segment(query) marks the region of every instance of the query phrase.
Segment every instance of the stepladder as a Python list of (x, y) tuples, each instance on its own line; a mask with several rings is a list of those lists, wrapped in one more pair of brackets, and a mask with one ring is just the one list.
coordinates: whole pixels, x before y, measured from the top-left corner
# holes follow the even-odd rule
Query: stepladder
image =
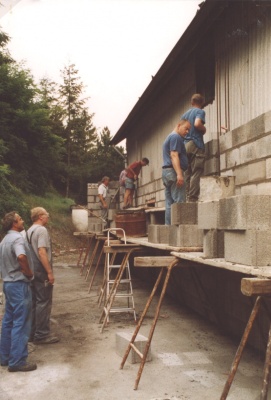
[[(141, 359), (141, 361), (133, 390), (137, 390), (138, 386), (144, 367), (148, 354), (152, 339), (159, 315), (163, 299), (165, 295), (171, 273), (173, 268), (178, 265), (179, 261), (176, 257), (170, 256), (166, 256), (164, 257), (136, 257), (134, 261), (135, 267), (157, 267), (161, 268), (161, 269), (151, 293), (148, 299), (145, 307), (138, 322), (135, 330), (129, 343), (126, 351), (121, 362), (120, 369), (123, 369), (126, 361), (131, 350), (135, 351)], [(146, 344), (143, 353), (138, 350), (135, 344), (136, 339), (148, 310), (156, 293), (159, 286), (162, 281), (164, 275), (164, 280), (162, 288), (156, 308), (155, 314), (153, 319)]]
[(104, 246), (105, 258), (105, 269), (103, 286), (102, 287), (104, 291), (104, 298), (105, 300), (102, 313), (100, 319), (100, 323), (102, 323), (101, 332), (103, 332), (104, 327), (109, 321), (109, 317), (110, 313), (132, 313), (135, 321), (136, 321), (136, 315), (134, 297), (130, 267), (129, 263), (129, 259), (132, 253), (140, 249), (140, 246), (133, 244), (127, 244), (126, 242), (125, 231), (123, 236), (124, 243), (111, 243), (110, 239), (108, 236), (107, 246)]

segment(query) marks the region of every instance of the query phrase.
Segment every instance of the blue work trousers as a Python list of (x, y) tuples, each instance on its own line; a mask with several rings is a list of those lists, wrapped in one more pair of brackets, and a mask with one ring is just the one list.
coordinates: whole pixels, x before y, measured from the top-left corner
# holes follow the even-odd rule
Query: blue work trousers
[(14, 282), (4, 282), (3, 290), (5, 295), (5, 311), (2, 322), (0, 350), (1, 363), (4, 365), (8, 365), (11, 367), (24, 365), (28, 356), (28, 346), (27, 348), (31, 327), (31, 313), (32, 301), (30, 285), (28, 282), (20, 281), (16, 281)]
[(185, 183), (181, 186), (177, 186), (177, 174), (173, 168), (167, 168), (162, 170), (162, 180), (165, 187), (165, 224), (170, 226), (171, 222), (171, 205), (174, 203), (182, 203), (186, 201)]

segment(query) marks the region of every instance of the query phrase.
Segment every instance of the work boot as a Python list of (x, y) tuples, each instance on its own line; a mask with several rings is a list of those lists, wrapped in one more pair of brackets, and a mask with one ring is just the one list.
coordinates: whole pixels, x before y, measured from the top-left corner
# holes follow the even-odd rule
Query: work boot
[(37, 364), (33, 363), (26, 362), (28, 363), (25, 364), (20, 366), (16, 366), (8, 367), (8, 371), (11, 372), (25, 372), (32, 371), (37, 369)]

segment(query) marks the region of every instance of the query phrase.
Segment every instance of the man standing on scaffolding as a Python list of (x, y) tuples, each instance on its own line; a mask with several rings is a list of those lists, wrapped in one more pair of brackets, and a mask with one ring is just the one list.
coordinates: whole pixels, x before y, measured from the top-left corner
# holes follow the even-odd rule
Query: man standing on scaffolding
[(108, 192), (108, 187), (110, 179), (109, 177), (105, 176), (102, 179), (102, 183), (99, 185), (98, 190), (98, 194), (101, 205), (102, 212), (101, 213), (101, 217), (105, 220), (107, 220), (108, 212), (108, 206), (106, 200), (106, 199)]

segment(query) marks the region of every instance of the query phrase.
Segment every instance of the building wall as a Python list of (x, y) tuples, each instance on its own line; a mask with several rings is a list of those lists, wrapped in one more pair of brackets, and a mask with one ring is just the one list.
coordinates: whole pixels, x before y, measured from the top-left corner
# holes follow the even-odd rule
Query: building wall
[[(214, 38), (215, 64), (215, 99), (205, 108), (207, 132), (205, 138), (207, 159), (205, 169), (205, 175), (218, 174), (236, 176), (237, 193), (270, 193), (271, 159), (270, 143), (271, 139), (270, 113), (271, 101), (269, 86), (271, 79), (271, 12), (247, 2), (232, 4), (224, 13), (211, 32)], [(190, 106), (190, 97), (197, 90), (195, 69), (196, 49), (172, 77), (168, 79), (167, 83), (138, 120), (129, 135), (127, 142), (128, 164), (145, 156), (150, 159), (150, 166), (142, 169), (137, 192), (137, 204), (140, 205), (150, 198), (156, 197), (156, 206), (164, 206), (164, 193), (161, 177), (162, 155), (162, 145), (165, 138), (173, 129), (182, 113)], [(202, 44), (208, 46), (203, 37)]]

